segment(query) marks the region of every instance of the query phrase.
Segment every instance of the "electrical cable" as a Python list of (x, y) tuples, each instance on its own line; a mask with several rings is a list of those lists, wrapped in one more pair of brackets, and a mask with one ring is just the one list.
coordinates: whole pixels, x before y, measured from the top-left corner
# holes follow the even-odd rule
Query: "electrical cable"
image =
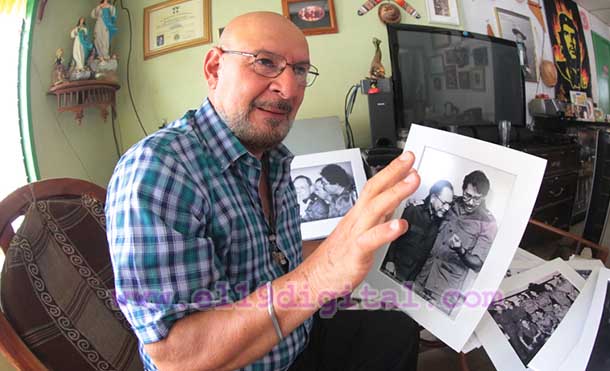
[(148, 134), (142, 123), (142, 122), (135, 104), (131, 87), (130, 74), (130, 64), (132, 49), (132, 40), (133, 36), (132, 27), (132, 23), (130, 10), (124, 6), (123, 0), (120, 0), (121, 9), (125, 11), (128, 17), (129, 31), (129, 45), (127, 61), (127, 70), (126, 74), (127, 82), (127, 87), (131, 103), (133, 109), (139, 124), (146, 137)]
[(351, 125), (349, 121), (349, 116), (351, 115), (360, 85), (351, 85), (345, 97), (344, 107), (345, 127), (347, 140), (347, 144), (348, 148), (354, 148), (355, 142), (353, 133)]
[(118, 159), (120, 159), (121, 155), (120, 147), (119, 144), (116, 132), (116, 128), (115, 123), (116, 113), (114, 107), (111, 110), (112, 130), (115, 146), (116, 151)]

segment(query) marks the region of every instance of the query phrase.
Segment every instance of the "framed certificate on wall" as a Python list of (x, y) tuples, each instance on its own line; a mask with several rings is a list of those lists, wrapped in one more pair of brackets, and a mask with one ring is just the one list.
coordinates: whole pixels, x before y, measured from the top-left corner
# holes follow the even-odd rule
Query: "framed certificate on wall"
[(144, 8), (144, 60), (160, 55), (182, 49), (211, 42), (211, 11), (210, 6), (211, 0), (170, 0)]

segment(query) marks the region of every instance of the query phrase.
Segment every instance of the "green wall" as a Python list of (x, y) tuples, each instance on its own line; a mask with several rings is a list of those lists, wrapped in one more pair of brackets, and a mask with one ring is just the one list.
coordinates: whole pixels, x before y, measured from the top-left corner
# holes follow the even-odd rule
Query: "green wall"
[(31, 49), (30, 80), (31, 118), (38, 162), (41, 178), (64, 177), (71, 177), (89, 180), (105, 187), (117, 160), (112, 133), (110, 116), (106, 123), (102, 120), (97, 109), (87, 109), (80, 127), (76, 122), (72, 113), (57, 113), (55, 96), (46, 94), (50, 86), (56, 48), (64, 48), (65, 63), (69, 63), (72, 53), (72, 40), (69, 36), (70, 30), (75, 26), (79, 16), (87, 16), (88, 27), (92, 30), (93, 20), (88, 16), (98, 1), (84, 1), (54, 0), (47, 4), (43, 20), (34, 25)]
[[(131, 6), (134, 35), (130, 70), (134, 99), (144, 126), (148, 132), (155, 131), (164, 118), (171, 122), (189, 109), (198, 107), (208, 91), (202, 73), (202, 63), (204, 55), (218, 40), (218, 28), (223, 27), (234, 17), (249, 11), (266, 10), (281, 13), (281, 0), (234, 1), (212, 1), (212, 43), (166, 54), (144, 61), (143, 56), (143, 7), (157, 4), (158, 0), (144, 0), (142, 6)], [(364, 16), (358, 16), (356, 12), (362, 1), (334, 0), (339, 33), (333, 34), (308, 36), (312, 63), (319, 68), (321, 75), (312, 87), (308, 89), (297, 118), (311, 118), (327, 116), (339, 116), (342, 122), (345, 95), (350, 86), (358, 82), (367, 75), (374, 52), (372, 38), (376, 37), (382, 40), (383, 63), (389, 76), (391, 72), (387, 43), (386, 27), (378, 20), (376, 8)], [(138, 124), (127, 93), (127, 87), (124, 81), (119, 97), (118, 110), (124, 148), (129, 147), (144, 135)], [(359, 94), (351, 119), (357, 146), (368, 147), (370, 139), (366, 96)], [(121, 77), (125, 79), (128, 49), (128, 24), (125, 12), (120, 12), (119, 26), (121, 34), (116, 49), (121, 59)], [(426, 11), (423, 0), (410, 1), (423, 15), (422, 19), (417, 20), (403, 12), (403, 23), (424, 23)]]
[[(594, 32), (592, 34), (593, 45), (595, 52), (596, 65), (597, 79), (597, 83), (599, 91), (598, 96), (598, 106), (606, 113), (610, 113), (610, 87), (608, 74), (607, 70), (610, 65), (610, 41), (605, 39), (601, 36)], [(604, 67), (606, 68), (606, 72), (604, 72)]]

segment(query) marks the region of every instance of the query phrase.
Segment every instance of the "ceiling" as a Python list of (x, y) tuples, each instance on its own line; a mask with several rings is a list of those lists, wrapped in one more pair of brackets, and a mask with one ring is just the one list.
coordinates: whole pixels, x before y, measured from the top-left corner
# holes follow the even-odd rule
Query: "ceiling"
[(576, 0), (574, 1), (587, 10), (598, 18), (602, 21), (607, 25), (610, 26), (610, 0)]

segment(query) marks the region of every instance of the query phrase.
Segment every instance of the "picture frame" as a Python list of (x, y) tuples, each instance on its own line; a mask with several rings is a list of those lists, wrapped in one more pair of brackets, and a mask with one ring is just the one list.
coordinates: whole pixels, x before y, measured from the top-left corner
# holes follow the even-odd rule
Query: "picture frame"
[(457, 0), (426, 0), (426, 7), (428, 12), (429, 18), (430, 23), (437, 23), (455, 25), (460, 25), (459, 11), (458, 7)]
[(472, 90), (479, 91), (483, 92), (486, 91), (485, 70), (484, 68), (473, 68), (470, 72), (470, 76), (471, 80), (470, 87)]
[[(476, 335), (498, 371), (557, 370), (563, 361), (562, 356), (567, 355), (578, 339), (582, 328), (582, 321), (592, 297), (594, 284), (593, 280), (586, 286), (585, 280), (561, 258), (557, 258), (544, 264), (503, 281), (500, 287), (501, 296), (490, 304), (476, 330)], [(536, 340), (518, 336), (518, 334), (527, 333), (534, 322), (539, 326), (544, 326)], [(548, 322), (542, 322), (537, 318), (542, 314)], [(550, 302), (551, 308), (545, 311)], [(539, 307), (544, 305), (545, 310)]]
[[(376, 252), (372, 267), (363, 284), (357, 288), (359, 294), (369, 290), (368, 301), (373, 303), (380, 298), (385, 305), (403, 311), (440, 340), (456, 351), (463, 349), (486, 310), (488, 302), (495, 296), (518, 246), (534, 206), (546, 164), (546, 160), (512, 149), (453, 133), (412, 124), (405, 148), (415, 154), (414, 168), (418, 171), (421, 180), (419, 189), (407, 199), (403, 200), (392, 216), (393, 220), (402, 217), (409, 206), (426, 208), (426, 202), (431, 202), (430, 189), (442, 179), (454, 185), (453, 196), (460, 200), (465, 196), (462, 186), (466, 175), (478, 170), (484, 173), (489, 180), (489, 186), (485, 201), (485, 214), (490, 216), (484, 228), (490, 231), (490, 238), (485, 238), (491, 245), (484, 247), (481, 253), (482, 266), (478, 272), (466, 271), (462, 265), (459, 271), (466, 275), (460, 288), (455, 291), (437, 282), (430, 282), (431, 277), (438, 279), (445, 275), (431, 272), (442, 268), (445, 263), (437, 264), (443, 260), (433, 246), (424, 265), (413, 284), (404, 282), (388, 274), (387, 258), (391, 244), (385, 245)], [(443, 294), (456, 293), (459, 305), (452, 307), (449, 312), (440, 308), (444, 302), (429, 297), (428, 284), (440, 289), (448, 288)], [(443, 219), (436, 239), (432, 239), (437, 246), (444, 245), (444, 237), (448, 232), (461, 233), (450, 226), (443, 225)], [(414, 225), (412, 218), (410, 228), (416, 231), (425, 227)], [(430, 261), (435, 270), (425, 269)], [(449, 207), (463, 207), (462, 201)], [(448, 200), (457, 200), (449, 195), (442, 195)], [(471, 249), (479, 244), (471, 245), (471, 242), (465, 242)], [(438, 201), (445, 205), (440, 195)], [(414, 249), (407, 249), (407, 255)], [(521, 165), (527, 163), (527, 168)]]
[[(295, 186), (298, 200), (301, 232), (303, 240), (314, 240), (327, 237), (334, 229), (341, 219), (357, 199), (366, 182), (366, 177), (360, 151), (359, 149), (340, 150), (295, 156), (291, 165), (291, 177)], [(342, 178), (351, 180), (343, 185), (339, 184), (343, 189), (332, 185)]]
[(179, 50), (212, 42), (211, 27), (211, 0), (169, 0), (144, 8), (144, 60)]
[(587, 106), (587, 96), (586, 92), (572, 90), (569, 92), (570, 96), (570, 101), (573, 105), (578, 106), (584, 107)]
[(338, 29), (333, 0), (282, 0), (282, 11), (284, 16), (293, 22), (296, 26), (300, 28), (305, 35), (316, 35), (337, 33)]
[(525, 80), (531, 82), (537, 82), (539, 77), (538, 75), (536, 46), (535, 35), (532, 22), (528, 16), (504, 9), (496, 7), (494, 8), (500, 37), (517, 42), (521, 54), (521, 49), (523, 49), (523, 55), (522, 60)]

